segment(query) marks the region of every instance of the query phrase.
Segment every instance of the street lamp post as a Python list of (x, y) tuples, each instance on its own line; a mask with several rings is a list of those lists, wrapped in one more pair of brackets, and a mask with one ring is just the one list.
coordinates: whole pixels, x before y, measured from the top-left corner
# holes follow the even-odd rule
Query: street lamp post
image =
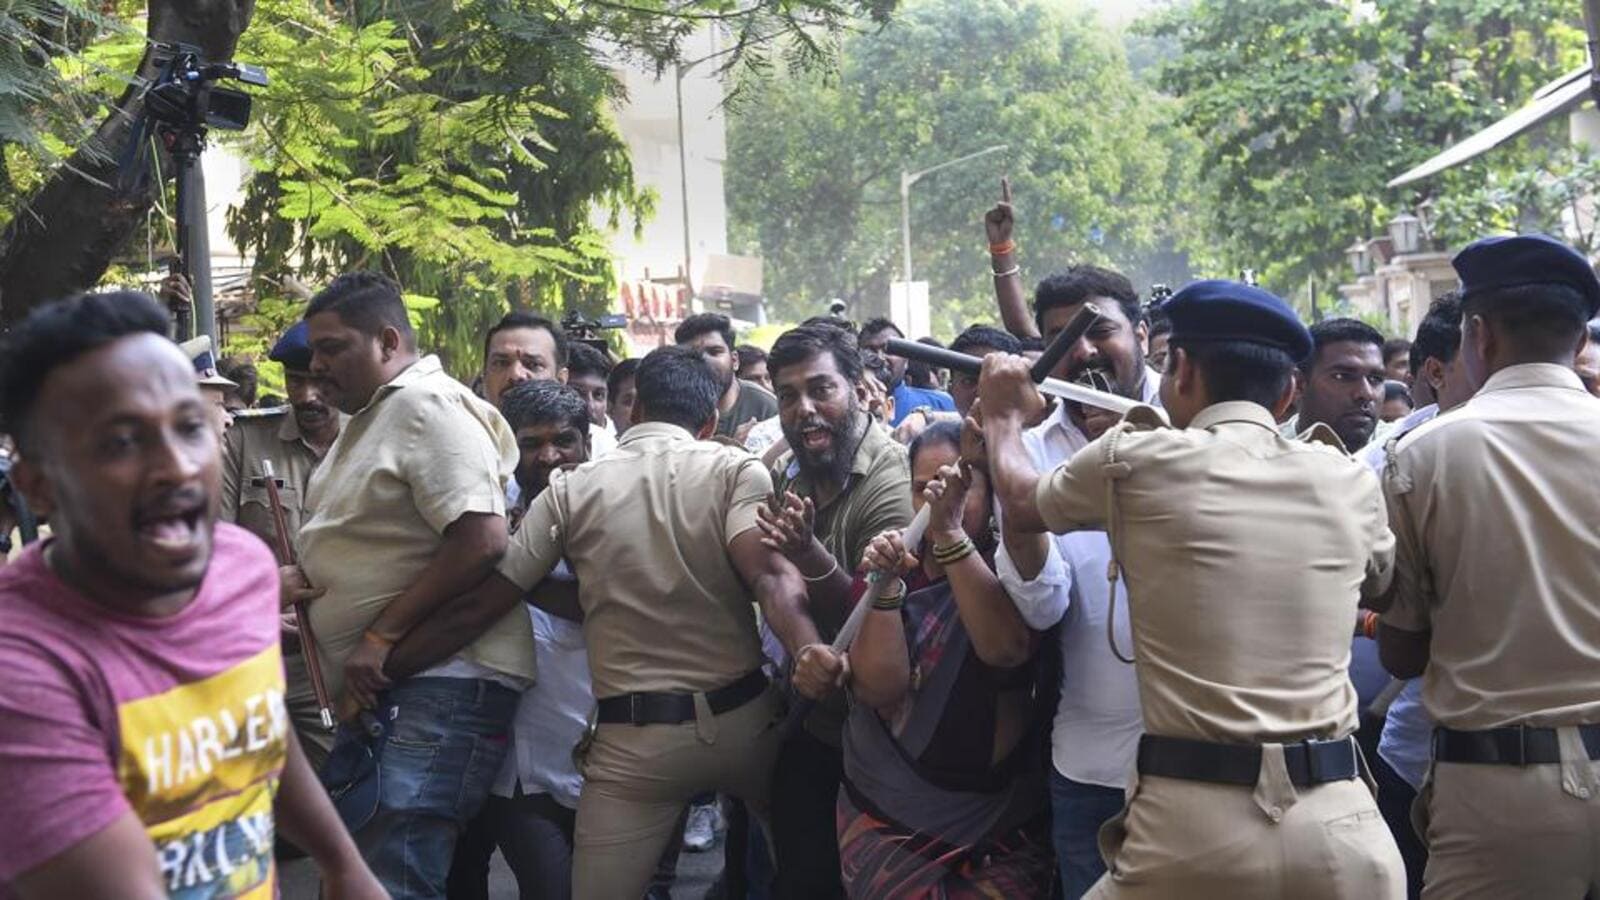
[(907, 172), (903, 170), (900, 174), (900, 192), (902, 211), (902, 246), (904, 266), (903, 271), (903, 280), (909, 283), (912, 279), (911, 244), (909, 205), (910, 188), (920, 179), (937, 171), (1008, 149), (1008, 145), (1002, 144), (989, 147), (916, 172)]

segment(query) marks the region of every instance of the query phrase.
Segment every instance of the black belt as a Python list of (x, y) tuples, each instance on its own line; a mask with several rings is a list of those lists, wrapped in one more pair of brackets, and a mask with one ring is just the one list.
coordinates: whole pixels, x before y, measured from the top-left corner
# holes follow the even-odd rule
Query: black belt
[[(1209, 782), (1250, 786), (1257, 783), (1261, 767), (1262, 747), (1255, 745), (1231, 745), (1145, 734), (1140, 739), (1137, 762), (1140, 774)], [(1283, 745), (1284, 761), (1291, 783), (1303, 787), (1357, 778), (1359, 771), (1354, 739), (1348, 738), (1330, 741), (1310, 741)]]
[[(696, 716), (694, 693), (668, 693), (638, 692), (600, 699), (597, 704), (597, 721), (603, 724), (631, 724), (635, 725), (678, 724), (694, 720)], [(704, 693), (712, 714), (721, 714), (738, 708), (760, 696), (767, 688), (768, 682), (764, 673), (758, 668), (730, 684)]]
[[(1433, 740), (1433, 759), (1444, 762), (1513, 765), (1554, 764), (1562, 762), (1556, 728), (1514, 725), (1485, 730), (1463, 731), (1441, 727), (1435, 730)], [(1590, 760), (1600, 760), (1600, 724), (1577, 725), (1577, 728)]]

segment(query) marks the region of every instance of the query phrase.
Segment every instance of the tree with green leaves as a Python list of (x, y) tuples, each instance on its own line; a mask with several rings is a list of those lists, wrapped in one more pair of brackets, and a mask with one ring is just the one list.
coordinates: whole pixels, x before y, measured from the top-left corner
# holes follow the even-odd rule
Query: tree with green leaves
[[(649, 216), (653, 198), (634, 183), (627, 150), (609, 119), (609, 107), (621, 97), (612, 69), (620, 59), (664, 67), (678, 60), (687, 37), (710, 25), (727, 37), (726, 67), (769, 68), (774, 61), (811, 65), (829, 53), (831, 37), (859, 17), (883, 20), (894, 0), (790, 2), (786, 0), (596, 0), (586, 3), (410, 0), (379, 5), (277, 0), (150, 0), (145, 45), (126, 27), (102, 29), (87, 45), (87, 54), (178, 40), (199, 45), (208, 60), (240, 59), (265, 66), (273, 83), (257, 95), (256, 122), (234, 143), (251, 165), (246, 202), (229, 216), (230, 234), (256, 259), (256, 293), (271, 301), (284, 275), (313, 282), (336, 270), (359, 267), (381, 268), (405, 284), (433, 342), (463, 358), (485, 323), (512, 303), (527, 306), (597, 305), (609, 296), (611, 273), (605, 234), (593, 222)], [(94, 284), (135, 232), (164, 187), (157, 177), (127, 187), (116, 178), (153, 67), (146, 58), (90, 145), (53, 160), (0, 133), (7, 160), (22, 152), (43, 175), (31, 197), (17, 196), (0, 245), (0, 318), (13, 319), (38, 302)], [(95, 78), (64, 81), (80, 97), (98, 97)], [(85, 55), (73, 53), (50, 62), (57, 72), (71, 74)], [(36, 129), (50, 130), (42, 114), (30, 107)], [(123, 9), (117, 22), (135, 21), (137, 9)], [(151, 158), (170, 172), (158, 148)]]
[(1183, 120), (1201, 140), (1202, 208), (1209, 239), (1229, 268), (1258, 268), (1269, 287), (1293, 293), (1313, 279), (1328, 287), (1342, 278), (1343, 250), (1352, 240), (1380, 234), (1389, 218), (1425, 198), (1473, 190), (1494, 173), (1529, 169), (1535, 149), (1526, 141), (1412, 189), (1385, 191), (1387, 180), (1525, 103), (1541, 84), (1583, 62), (1583, 42), (1578, 0), (1391, 0), (1381, 3), (1331, 3), (1326, 0), (1192, 0), (1158, 14), (1143, 25), (1150, 34), (1175, 42), (1177, 50), (1160, 68), (1160, 84), (1180, 100)]
[(947, 335), (970, 321), (995, 319), (981, 215), (998, 198), (999, 176), (1008, 172), (1014, 189), (1024, 265), (1034, 277), (1076, 261), (1109, 262), (1148, 282), (1179, 279), (1187, 269), (1173, 239), (1184, 227), (1172, 199), (1187, 192), (1189, 141), (1171, 122), (1167, 101), (1130, 73), (1121, 40), (1089, 12), (1039, 0), (922, 0), (909, 4), (883, 29), (846, 38), (838, 71), (773, 82), (735, 108), (730, 124), (728, 178), (731, 244), (758, 252), (766, 260), (768, 292), (780, 317), (815, 314), (832, 297), (844, 298), (858, 314), (874, 309), (901, 275), (899, 184), (900, 171), (916, 171), (998, 143), (1008, 151), (929, 176), (910, 193), (914, 276), (929, 283), (936, 330)]

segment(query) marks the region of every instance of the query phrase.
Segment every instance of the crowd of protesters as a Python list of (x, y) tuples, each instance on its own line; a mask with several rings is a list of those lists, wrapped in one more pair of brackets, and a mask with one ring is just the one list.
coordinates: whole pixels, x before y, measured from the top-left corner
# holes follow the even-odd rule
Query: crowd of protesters
[[(260, 398), (255, 363), (216, 358), (207, 341), (173, 344), (165, 310), (138, 292), (87, 294), (40, 306), (0, 348), (0, 521), (11, 561), (0, 570), (0, 897), (273, 897), (279, 860), (309, 855), (329, 897), (488, 897), (491, 858), (502, 855), (525, 899), (671, 897), (680, 851), (722, 851), (715, 896), (731, 898), (1154, 897), (1585, 897), (1600, 888), (1600, 494), (1586, 465), (1600, 440), (1600, 281), (1582, 255), (1544, 236), (1483, 239), (1455, 257), (1461, 288), (1436, 301), (1408, 340), (1345, 317), (1304, 324), (1281, 298), (1243, 282), (1201, 281), (1149, 303), (1115, 270), (1070, 264), (1025, 287), (1006, 202), (987, 215), (996, 315), (957, 334), (948, 349), (983, 361), (952, 372), (889, 343), (909, 337), (891, 320), (818, 315), (758, 349), (715, 312), (682, 320), (671, 344), (627, 360), (530, 312), (510, 312), (484, 334), (479, 377), (463, 384), (419, 344), (396, 282), (355, 272), (328, 282), (268, 354), (284, 370), (284, 398)], [(1087, 309), (1092, 320), (1051, 374), (1093, 392), (1068, 400), (1034, 381), (1029, 364)]]

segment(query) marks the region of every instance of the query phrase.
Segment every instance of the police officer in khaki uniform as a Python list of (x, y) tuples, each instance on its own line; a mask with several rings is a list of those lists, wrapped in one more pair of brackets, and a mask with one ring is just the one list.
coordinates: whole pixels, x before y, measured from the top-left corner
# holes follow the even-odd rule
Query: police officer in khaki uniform
[[(705, 439), (715, 432), (720, 384), (701, 354), (687, 347), (663, 347), (644, 357), (637, 370), (634, 421), (613, 453), (551, 476), (548, 487), (533, 500), (495, 575), (451, 607), (475, 610), (474, 623), (489, 622), (527, 599), (556, 615), (582, 621), (598, 722), (581, 766), (584, 782), (577, 809), (573, 870), (573, 897), (608, 900), (641, 896), (682, 811), (692, 796), (714, 790), (733, 795), (764, 819), (780, 735), (781, 698), (764, 676), (754, 603), (798, 664), (795, 685), (808, 696), (819, 696), (843, 676), (843, 661), (822, 644), (806, 612), (806, 583), (782, 554), (763, 545), (755, 514), (773, 490), (769, 475), (755, 456)], [(578, 581), (577, 600), (545, 590), (528, 594), (565, 557)], [(456, 639), (463, 642), (479, 624), (467, 623)], [(451, 650), (435, 644), (433, 655)]]
[[(303, 499), (310, 476), (339, 433), (341, 414), (323, 401), (309, 373), (311, 353), (303, 320), (284, 333), (272, 348), (268, 358), (284, 366), (289, 405), (271, 409), (241, 411), (223, 439), (223, 486), (220, 517), (246, 528), (272, 547), (282, 565), (290, 561), (281, 557), (261, 460), (271, 460), (291, 542), (298, 548), (298, 533), (303, 517)], [(322, 726), (299, 640), (291, 633), (292, 619), (286, 619), (283, 645), (288, 691), (285, 704), (313, 767), (319, 768), (333, 746), (333, 734)]]
[(1384, 488), (1398, 545), (1393, 603), (1382, 615), (1378, 636), (1383, 664), (1399, 677), (1423, 676), (1423, 704), (1436, 721), (1432, 771), (1412, 811), (1430, 847), (1423, 897), (1562, 898), (1600, 896), (1600, 713), (1600, 502), (1594, 463), (1600, 443), (1600, 401), (1586, 392), (1572, 365), (1587, 336), (1585, 322), (1600, 311), (1600, 282), (1584, 256), (1543, 235), (1479, 240), (1452, 261), (1461, 279), (1462, 363), (1478, 393), (1465, 404), (1408, 434), (1392, 452)]
[(1020, 356), (988, 356), (979, 389), (990, 467), (1008, 527), (1026, 532), (1106, 529), (1129, 598), (1134, 656), (1145, 728), (1126, 808), (1100, 832), (1108, 871), (1089, 893), (1093, 897), (1276, 898), (1403, 898), (1403, 864), (1377, 808), (1354, 741), (1356, 695), (1347, 674), (1352, 624), (1359, 600), (1388, 588), (1394, 549), (1377, 478), (1320, 429), (1306, 443), (1280, 436), (1275, 422), (1290, 400), (1292, 368), (1312, 349), (1309, 333), (1282, 299), (1247, 285), (1213, 280), (1189, 285), (1167, 304), (1172, 330), (1160, 397), (1175, 428), (1144, 406), (1043, 478), (1034, 469), (1020, 437), (1023, 423), (1043, 406)]

